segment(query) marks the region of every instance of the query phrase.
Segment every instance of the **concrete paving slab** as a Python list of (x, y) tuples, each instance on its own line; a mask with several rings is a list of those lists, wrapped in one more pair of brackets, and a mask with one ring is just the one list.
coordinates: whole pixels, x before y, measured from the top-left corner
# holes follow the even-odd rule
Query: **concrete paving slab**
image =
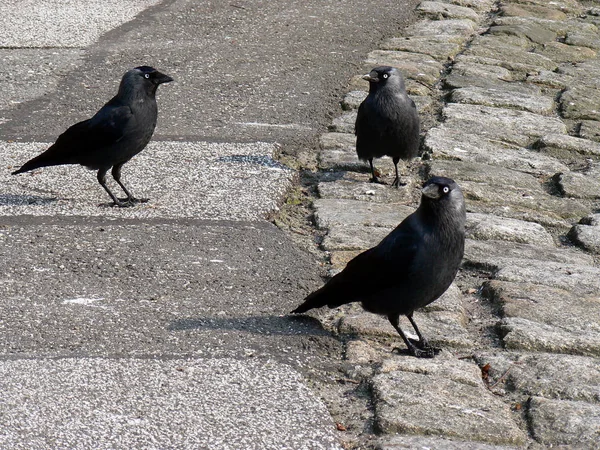
[(139, 448), (268, 449), (339, 449), (332, 420), (324, 405), (304, 384), (300, 375), (288, 366), (269, 361), (222, 359), (181, 359), (165, 360), (131, 359), (68, 359), (17, 360), (0, 362), (0, 447), (15, 449), (54, 448), (89, 449)]
[[(144, 219), (160, 217), (165, 218), (190, 217), (202, 219), (231, 220), (259, 220), (278, 207), (279, 202), (290, 185), (295, 172), (274, 160), (276, 144), (256, 143), (242, 144), (238, 143), (170, 142), (152, 142), (152, 143), (123, 168), (123, 180), (136, 196), (149, 198), (150, 202), (129, 208), (110, 208), (110, 199), (96, 180), (96, 173), (77, 165), (48, 167), (18, 176), (11, 176), (10, 172), (48, 147), (49, 143), (14, 143), (0, 142), (0, 158), (4, 169), (0, 173), (0, 216), (13, 215), (79, 215)], [(114, 181), (109, 185), (119, 198), (124, 196)]]
[(2, 63), (0, 67), (0, 78), (2, 82), (2, 88), (0, 92), (0, 110), (37, 98), (56, 89), (62, 76), (79, 65), (84, 55), (84, 50), (78, 49), (65, 49), (49, 48), (41, 49), (37, 48), (14, 50), (15, 49), (0, 48), (0, 59)]
[(296, 249), (283, 233), (271, 224), (258, 222), (149, 221), (144, 223), (128, 220), (108, 220), (90, 217), (78, 218), (17, 217), (0, 219), (0, 308), (2, 315), (0, 322), (0, 355), (93, 356), (121, 355), (140, 356), (186, 355), (205, 356), (247, 356), (278, 358), (298, 366), (313, 365), (324, 353), (339, 356), (341, 344), (313, 321), (289, 318), (287, 314), (311, 291), (322, 284), (313, 260), (306, 252)]
[(46, 0), (42, 2), (34, 0), (4, 0), (0, 5), (0, 27), (3, 31), (0, 37), (0, 47), (22, 48), (27, 47), (84, 47), (90, 45), (106, 32), (120, 25), (133, 19), (137, 14), (151, 6), (158, 4), (161, 0), (95, 0), (83, 2), (56, 0)]

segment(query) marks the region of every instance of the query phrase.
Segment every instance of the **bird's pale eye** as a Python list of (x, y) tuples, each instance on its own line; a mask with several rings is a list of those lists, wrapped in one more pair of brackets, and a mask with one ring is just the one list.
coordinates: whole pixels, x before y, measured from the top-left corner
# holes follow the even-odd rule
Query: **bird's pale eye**
[(383, 74), (383, 78), (386, 79), (390, 76), (387, 74)]
[(449, 191), (449, 186), (448, 188), (447, 186), (443, 188), (443, 191), (446, 195)]
[(144, 73), (144, 77), (147, 79), (151, 78), (150, 77), (150, 75), (146, 73), (145, 75)]

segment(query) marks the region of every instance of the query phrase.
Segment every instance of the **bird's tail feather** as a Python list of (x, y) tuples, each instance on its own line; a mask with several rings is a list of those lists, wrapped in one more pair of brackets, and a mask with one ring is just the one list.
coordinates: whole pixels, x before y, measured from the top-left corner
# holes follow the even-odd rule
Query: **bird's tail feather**
[(327, 306), (330, 308), (334, 308), (353, 301), (348, 299), (348, 296), (336, 295), (336, 291), (332, 290), (329, 284), (327, 284), (320, 289), (312, 293), (306, 297), (304, 302), (294, 310), (291, 312), (297, 314), (305, 312), (312, 309)]
[(69, 162), (56, 159), (44, 152), (28, 161), (19, 169), (10, 174), (15, 175), (33, 170), (42, 167), (57, 165), (65, 164), (69, 163)]

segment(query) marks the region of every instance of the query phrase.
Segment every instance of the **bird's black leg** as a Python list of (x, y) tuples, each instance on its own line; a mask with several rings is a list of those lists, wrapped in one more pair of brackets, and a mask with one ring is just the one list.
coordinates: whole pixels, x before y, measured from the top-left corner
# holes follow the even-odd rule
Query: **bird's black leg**
[(392, 325), (400, 335), (407, 347), (410, 354), (416, 357), (432, 358), (435, 354), (435, 353), (424, 350), (417, 348), (413, 342), (407, 338), (399, 326), (399, 314), (393, 314), (388, 316), (388, 319)]
[(398, 171), (398, 163), (400, 159), (399, 157), (395, 157), (394, 156), (393, 161), (395, 168), (395, 178), (392, 184), (393, 187), (400, 188), (400, 186), (404, 186), (406, 184), (400, 182), (400, 179)]
[(422, 334), (418, 328), (413, 318), (413, 314), (407, 314), (407, 319), (408, 318), (416, 333), (419, 339), (419, 342), (412, 341), (416, 346), (425, 351), (433, 352), (433, 355), (438, 354), (441, 349), (432, 346), (428, 341)]
[(108, 172), (108, 168), (100, 168), (97, 173), (97, 180), (109, 195), (113, 201), (115, 206), (125, 207), (131, 205), (130, 203), (119, 200), (110, 190), (106, 184), (106, 173)]
[(132, 204), (139, 203), (144, 203), (149, 200), (146, 198), (139, 199), (134, 197), (120, 180), (121, 176), (121, 168), (123, 165), (123, 163), (113, 166), (112, 171), (112, 175), (115, 180), (123, 190), (127, 197), (124, 201)]
[(373, 163), (373, 158), (369, 158), (368, 161), (369, 161), (372, 177), (369, 181), (373, 183), (382, 183), (377, 177), (375, 173), (375, 171)]

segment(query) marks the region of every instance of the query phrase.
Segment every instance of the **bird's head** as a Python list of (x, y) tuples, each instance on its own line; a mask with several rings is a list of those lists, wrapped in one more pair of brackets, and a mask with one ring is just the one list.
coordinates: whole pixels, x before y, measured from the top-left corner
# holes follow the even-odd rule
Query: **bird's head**
[(363, 76), (362, 78), (369, 81), (370, 91), (381, 89), (387, 87), (394, 87), (403, 91), (405, 90), (404, 79), (401, 73), (397, 68), (389, 66), (381, 66), (373, 68), (370, 73)]
[(133, 69), (137, 75), (145, 80), (145, 82), (152, 84), (157, 86), (163, 83), (174, 81), (173, 78), (167, 75), (160, 72), (154, 68), (149, 66), (140, 66)]
[(426, 208), (437, 211), (438, 213), (449, 214), (464, 222), (466, 219), (466, 212), (463, 193), (457, 183), (453, 180), (449, 178), (435, 176), (431, 178), (423, 185), (421, 205)]
[(152, 97), (154, 96), (159, 85), (173, 81), (173, 78), (160, 72), (154, 68), (149, 66), (140, 66), (126, 72), (123, 76), (119, 90), (120, 95), (129, 97), (131, 95), (137, 96), (144, 93)]

